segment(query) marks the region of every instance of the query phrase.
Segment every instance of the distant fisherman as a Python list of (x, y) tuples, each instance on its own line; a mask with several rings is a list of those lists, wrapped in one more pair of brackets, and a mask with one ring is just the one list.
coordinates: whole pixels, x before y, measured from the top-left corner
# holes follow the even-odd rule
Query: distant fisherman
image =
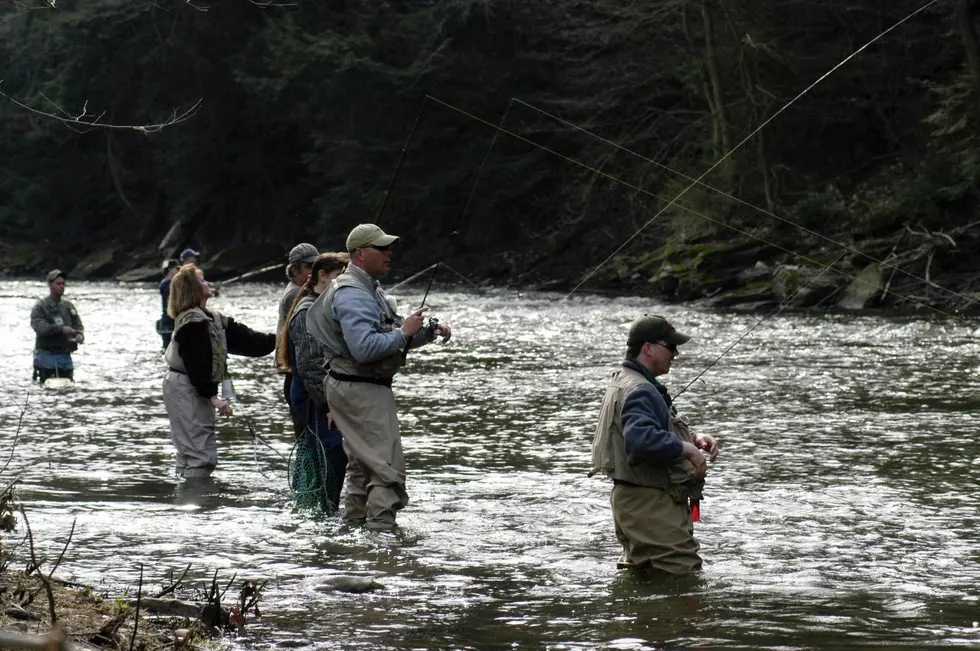
[(289, 364), (280, 361), (283, 357), (281, 351), (282, 343), (281, 334), (287, 322), (287, 317), (301, 289), (311, 274), (312, 266), (319, 254), (318, 248), (309, 243), (300, 243), (292, 248), (288, 255), (288, 264), (285, 272), (289, 282), (284, 289), (280, 297), (278, 309), (278, 319), (276, 333), (276, 349), (275, 362), (279, 373), (283, 375), (283, 396), (289, 408), (296, 436), (303, 432), (304, 426), (303, 420), (293, 407), (290, 396), (293, 377)]
[(701, 568), (699, 545), (693, 535), (692, 510), (696, 513), (702, 492), (707, 465), (702, 449), (715, 461), (718, 445), (710, 435), (692, 435), (687, 425), (678, 418), (667, 390), (655, 377), (669, 372), (674, 358), (679, 355), (678, 346), (687, 342), (690, 337), (679, 332), (663, 317), (645, 315), (632, 323), (628, 336), (626, 358), (610, 379), (601, 407), (592, 450), (594, 468), (613, 478), (611, 501), (616, 535), (624, 550), (617, 565), (622, 568), (650, 567), (673, 574), (684, 574)]
[(167, 260), (163, 262), (162, 268), (163, 278), (160, 283), (159, 290), (161, 297), (162, 314), (161, 318), (157, 320), (156, 325), (157, 332), (161, 335), (164, 351), (170, 343), (174, 327), (174, 320), (167, 313), (172, 278), (177, 272), (180, 266), (177, 260)]
[(346, 238), (350, 261), (346, 269), (314, 303), (307, 316), (307, 328), (326, 348), (329, 374), (325, 382), (325, 396), (338, 429), (342, 432), (348, 460), (344, 519), (352, 523), (366, 523), (367, 528), (375, 530), (394, 530), (397, 511), (407, 505), (406, 472), (395, 402), (391, 386), (393, 376), (404, 363), (406, 347), (415, 348), (431, 341), (439, 334), (447, 342), (452, 332), (447, 325), (439, 324), (423, 329), (423, 308), (404, 319), (397, 314), (393, 302), (381, 288), (378, 280), (389, 272), (395, 236), (386, 234), (375, 224), (360, 224)]
[(31, 311), (31, 325), (36, 334), (34, 362), (34, 378), (43, 383), (50, 377), (59, 377), (73, 380), (73, 364), (71, 355), (84, 340), (84, 327), (76, 309), (71, 302), (63, 299), (67, 274), (59, 270), (53, 270), (47, 276), (49, 295), (38, 300)]

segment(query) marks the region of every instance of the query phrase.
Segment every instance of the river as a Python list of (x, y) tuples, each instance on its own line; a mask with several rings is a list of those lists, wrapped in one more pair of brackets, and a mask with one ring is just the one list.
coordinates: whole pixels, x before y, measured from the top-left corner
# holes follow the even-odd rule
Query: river
[[(698, 576), (670, 579), (618, 571), (606, 480), (588, 477), (592, 428), (607, 375), (620, 362), (629, 321), (645, 311), (663, 313), (692, 337), (666, 381), (675, 393), (757, 321), (759, 316), (652, 303), (649, 299), (527, 293), (505, 290), (471, 291), (437, 284), (429, 298), (432, 314), (453, 326), (453, 342), (415, 351), (395, 383), (409, 472), (410, 505), (400, 514), (398, 533), (372, 533), (293, 511), (285, 475), (292, 436), (272, 359), (231, 358), (238, 392), (237, 415), (220, 423), (216, 490), (189, 493), (176, 478), (160, 390), (164, 366), (153, 323), (160, 313), (155, 286), (69, 281), (67, 293), (84, 319), (87, 341), (75, 355), (76, 386), (59, 390), (31, 388), (29, 311), (43, 283), (0, 280), (0, 441), (0, 466), (9, 453), (21, 408), (28, 401), (10, 471), (23, 471), (19, 491), (43, 554), (56, 558), (76, 517), (77, 530), (57, 575), (110, 592), (135, 591), (141, 563), (150, 587), (165, 587), (167, 573), (191, 564), (190, 585), (200, 590), (213, 574), (270, 580), (260, 603), (264, 612), (234, 644), (261, 650), (276, 647), (350, 649), (440, 648), (667, 649), (943, 648), (980, 646), (980, 510), (980, 341), (969, 324), (932, 318), (837, 314), (785, 314), (769, 319), (677, 400), (695, 430), (718, 438), (722, 451), (709, 473), (701, 523), (696, 528), (706, 566)], [(278, 286), (245, 283), (226, 287), (211, 305), (254, 328), (271, 332), (275, 325)], [(373, 576), (383, 588), (360, 596), (316, 590), (325, 578), (336, 574)], [(418, 303), (422, 291), (412, 286), (396, 294), (402, 306)], [(246, 414), (271, 449), (253, 442), (242, 414)]]

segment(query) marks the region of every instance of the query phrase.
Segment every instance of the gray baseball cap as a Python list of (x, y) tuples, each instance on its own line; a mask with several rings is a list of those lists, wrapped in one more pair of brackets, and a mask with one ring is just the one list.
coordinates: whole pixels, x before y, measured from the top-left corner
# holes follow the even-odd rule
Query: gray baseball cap
[(373, 224), (360, 224), (351, 231), (346, 241), (346, 246), (348, 251), (352, 251), (369, 246), (390, 246), (399, 236), (390, 235), (386, 234), (381, 228)]
[(58, 269), (56, 269), (51, 271), (47, 274), (46, 279), (48, 284), (52, 283), (56, 278), (61, 277), (67, 279), (67, 274)]
[(309, 264), (313, 264), (319, 255), (318, 249), (313, 245), (309, 243), (300, 243), (291, 249), (288, 256), (289, 265), (304, 263)]

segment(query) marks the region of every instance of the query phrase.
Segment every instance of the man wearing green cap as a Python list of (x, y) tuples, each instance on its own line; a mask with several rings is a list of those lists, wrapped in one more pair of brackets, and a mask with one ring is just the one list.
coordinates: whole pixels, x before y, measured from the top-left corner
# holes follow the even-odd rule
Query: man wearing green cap
[(406, 473), (394, 398), (391, 387), (393, 377), (405, 361), (405, 350), (425, 345), (439, 335), (447, 342), (452, 332), (444, 323), (423, 329), (423, 308), (404, 319), (397, 314), (394, 303), (381, 288), (378, 280), (389, 272), (392, 255), (391, 245), (398, 239), (372, 224), (361, 224), (353, 229), (346, 240), (351, 263), (317, 299), (307, 314), (308, 331), (325, 346), (329, 372), (324, 384), (331, 418), (342, 433), (348, 460), (344, 518), (350, 523), (364, 523), (371, 530), (390, 530), (394, 528), (396, 513), (407, 504)]
[(49, 295), (38, 300), (31, 311), (31, 325), (36, 334), (34, 361), (34, 378), (43, 383), (50, 377), (59, 377), (73, 380), (73, 365), (71, 355), (84, 340), (84, 327), (75, 307), (68, 301), (63, 299), (67, 274), (57, 269), (48, 273), (46, 278), (49, 289)]
[(614, 481), (611, 502), (616, 535), (624, 550), (617, 565), (622, 568), (650, 567), (673, 574), (684, 574), (701, 568), (699, 545), (693, 535), (692, 511), (696, 512), (701, 498), (707, 464), (702, 449), (713, 462), (718, 452), (717, 442), (708, 435), (692, 435), (686, 424), (678, 418), (667, 390), (655, 377), (669, 372), (673, 361), (679, 354), (678, 347), (688, 341), (689, 337), (677, 331), (668, 320), (660, 316), (645, 315), (631, 324), (627, 344), (626, 359), (610, 379), (601, 407), (592, 448), (594, 472), (603, 472)]

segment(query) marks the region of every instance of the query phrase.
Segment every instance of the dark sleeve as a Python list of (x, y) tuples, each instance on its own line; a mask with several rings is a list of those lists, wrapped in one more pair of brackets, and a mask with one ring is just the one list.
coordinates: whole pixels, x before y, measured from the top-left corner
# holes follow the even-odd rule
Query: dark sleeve
[(226, 332), (229, 353), (232, 354), (253, 357), (261, 357), (272, 353), (276, 346), (276, 336), (271, 333), (261, 333), (253, 330), (229, 317), (227, 321)]
[(77, 332), (84, 334), (84, 327), (81, 320), (80, 315), (72, 303), (70, 310), (69, 310), (72, 317), (72, 321), (73, 325), (71, 327)]
[(50, 336), (62, 333), (62, 327), (58, 326), (48, 319), (43, 302), (39, 300), (35, 304), (31, 312), (31, 325), (35, 332), (40, 336)]
[(324, 393), (324, 380), (326, 376), (324, 348), (319, 342), (309, 331), (307, 327), (307, 321), (308, 309), (294, 315), (289, 324), (289, 340), (295, 347), (297, 371), (305, 389), (317, 408), (327, 408)]
[(668, 413), (666, 404), (653, 385), (639, 385), (626, 394), (621, 411), (621, 415), (627, 460), (630, 465), (648, 464), (656, 466), (668, 465), (681, 457), (683, 449), (680, 439), (667, 429), (668, 421)]
[(217, 394), (217, 383), (212, 381), (212, 351), (208, 325), (207, 321), (195, 321), (182, 326), (177, 332), (175, 338), (179, 346), (180, 355), (184, 363), (188, 378), (195, 387), (199, 395), (209, 399)]

